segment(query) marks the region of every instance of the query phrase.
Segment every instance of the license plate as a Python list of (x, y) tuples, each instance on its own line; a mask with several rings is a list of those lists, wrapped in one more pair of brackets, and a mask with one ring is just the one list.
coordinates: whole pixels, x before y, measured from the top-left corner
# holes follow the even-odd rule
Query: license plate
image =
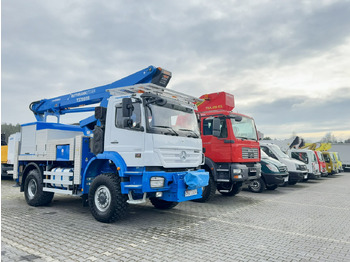
[(195, 190), (186, 190), (185, 193), (185, 197), (194, 196), (192, 195), (197, 195), (198, 192), (197, 189), (193, 189)]
[(286, 182), (288, 182), (288, 177), (285, 177), (284, 180)]

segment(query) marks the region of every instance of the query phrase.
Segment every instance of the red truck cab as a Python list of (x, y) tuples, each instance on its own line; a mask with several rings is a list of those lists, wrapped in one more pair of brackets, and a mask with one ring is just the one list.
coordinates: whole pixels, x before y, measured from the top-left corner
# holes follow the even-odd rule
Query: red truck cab
[(319, 169), (321, 173), (321, 176), (328, 176), (328, 173), (326, 168), (326, 164), (324, 158), (322, 154), (322, 152), (318, 151), (314, 150), (316, 151), (314, 151), (319, 165)]
[(202, 197), (199, 201), (204, 202), (210, 199), (215, 193), (216, 189), (223, 195), (232, 196), (240, 192), (243, 183), (259, 178), (261, 175), (260, 154), (260, 149), (256, 127), (253, 118), (248, 116), (232, 112), (234, 105), (234, 96), (225, 92), (207, 94), (200, 97), (204, 101), (196, 105), (198, 109), (197, 113), (199, 120), (202, 141), (205, 154), (205, 163), (203, 168), (210, 172), (210, 179), (209, 184), (203, 191)]

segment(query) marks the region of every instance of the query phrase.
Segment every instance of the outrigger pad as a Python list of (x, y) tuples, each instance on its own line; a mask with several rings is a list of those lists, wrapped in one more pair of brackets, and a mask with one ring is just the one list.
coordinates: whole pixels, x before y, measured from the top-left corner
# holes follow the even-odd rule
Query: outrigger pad
[(185, 183), (188, 187), (188, 190), (198, 189), (199, 188), (207, 186), (209, 182), (209, 173), (204, 171), (202, 172), (197, 172), (199, 171), (193, 172), (191, 172), (191, 171), (187, 173), (184, 178)]

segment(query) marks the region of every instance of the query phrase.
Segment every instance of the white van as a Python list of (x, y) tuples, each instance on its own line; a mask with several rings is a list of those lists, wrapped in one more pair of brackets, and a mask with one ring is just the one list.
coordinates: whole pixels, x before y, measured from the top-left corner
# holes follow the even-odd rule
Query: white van
[(307, 165), (308, 171), (308, 178), (306, 179), (315, 179), (320, 177), (321, 175), (321, 171), (320, 173), (318, 162), (315, 154), (314, 151), (305, 149), (292, 149), (287, 151), (287, 152), (290, 157), (303, 162)]
[(286, 165), (288, 170), (289, 176), (288, 183), (289, 185), (293, 185), (300, 181), (307, 180), (308, 178), (308, 173), (307, 166), (302, 162), (291, 158), (283, 152), (281, 150), (277, 145), (270, 143), (262, 141), (260, 141), (260, 146), (263, 151), (269, 156), (277, 160)]

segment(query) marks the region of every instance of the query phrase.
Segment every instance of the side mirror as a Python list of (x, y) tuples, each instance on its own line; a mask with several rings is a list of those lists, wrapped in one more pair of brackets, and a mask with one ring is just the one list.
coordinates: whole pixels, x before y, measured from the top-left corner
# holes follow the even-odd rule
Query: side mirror
[(99, 106), (97, 107), (95, 107), (95, 118), (99, 120), (104, 124), (106, 120), (106, 114), (107, 108)]
[(242, 116), (238, 115), (235, 116), (235, 121), (240, 122), (242, 121)]
[(218, 118), (214, 118), (213, 121), (213, 126), (212, 133), (213, 131), (213, 136), (218, 137), (219, 137), (221, 132), (220, 127), (220, 119)]
[(133, 107), (131, 98), (123, 98), (122, 101), (122, 113), (123, 117), (127, 117), (127, 118), (131, 117), (132, 113), (134, 109), (134, 107)]

